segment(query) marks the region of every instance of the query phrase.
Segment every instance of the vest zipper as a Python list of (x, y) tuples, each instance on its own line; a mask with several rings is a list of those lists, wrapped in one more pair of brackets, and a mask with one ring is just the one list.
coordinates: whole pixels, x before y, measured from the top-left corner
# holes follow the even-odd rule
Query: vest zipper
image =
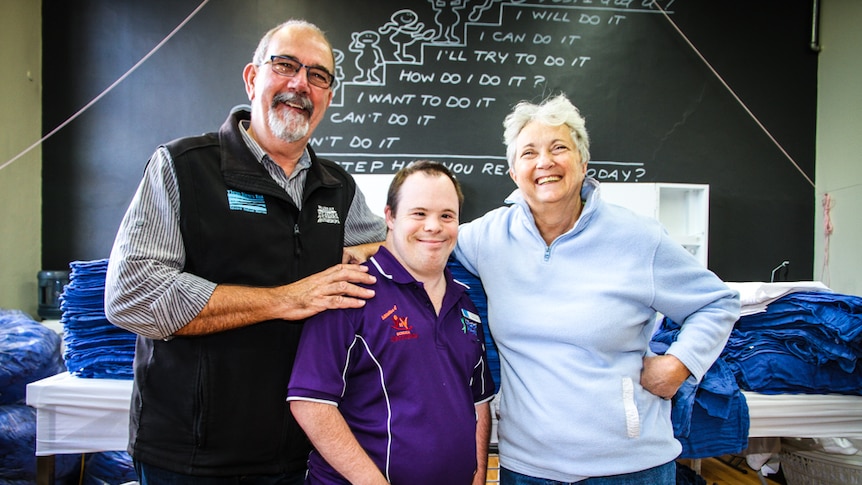
[(301, 246), (300, 229), (298, 223), (294, 225), (294, 240), (295, 238), (294, 245), (294, 252), (296, 259), (300, 258), (302, 250)]

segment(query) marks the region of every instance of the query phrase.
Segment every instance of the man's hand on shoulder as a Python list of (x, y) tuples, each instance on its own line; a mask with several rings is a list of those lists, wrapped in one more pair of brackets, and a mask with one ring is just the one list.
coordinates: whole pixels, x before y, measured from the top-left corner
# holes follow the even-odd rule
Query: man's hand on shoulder
[(194, 319), (174, 333), (175, 336), (190, 336), (211, 334), (251, 325), (268, 320), (281, 319), (292, 321), (303, 320), (328, 309), (357, 308), (364, 306), (365, 300), (374, 297), (374, 291), (358, 285), (373, 285), (377, 279), (369, 274), (366, 267), (354, 264), (339, 264), (290, 284), (274, 287), (256, 287), (222, 284), (218, 285), (203, 309)]
[(373, 285), (376, 281), (376, 277), (367, 273), (368, 268), (355, 264), (339, 264), (291, 284), (282, 286), (274, 289), (279, 318), (290, 320), (301, 320), (312, 316), (329, 309), (358, 308), (364, 306), (366, 300), (374, 297), (374, 291), (360, 286), (360, 284)]
[(345, 247), (343, 253), (342, 263), (347, 264), (360, 264), (365, 262), (376, 253), (382, 243), (383, 242), (375, 242), (355, 246)]

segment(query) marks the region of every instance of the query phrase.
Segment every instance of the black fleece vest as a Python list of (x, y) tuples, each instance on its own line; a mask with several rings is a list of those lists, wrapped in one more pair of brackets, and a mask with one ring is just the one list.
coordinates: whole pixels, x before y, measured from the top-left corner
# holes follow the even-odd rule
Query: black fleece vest
[[(177, 472), (196, 475), (272, 474), (304, 469), (311, 446), (290, 413), (285, 397), (302, 323), (277, 320), (207, 336), (156, 341), (140, 338), (133, 401), (130, 450), (135, 459)], [(300, 212), (246, 147), (237, 128), (240, 118), (248, 113), (233, 113), (217, 133), (181, 139), (166, 145), (173, 158), (179, 185), (181, 208), (181, 229), (187, 255), (186, 271), (220, 284), (272, 286), (290, 283), (341, 262), (345, 221), (355, 190), (354, 180), (333, 162), (317, 158), (313, 153)]]

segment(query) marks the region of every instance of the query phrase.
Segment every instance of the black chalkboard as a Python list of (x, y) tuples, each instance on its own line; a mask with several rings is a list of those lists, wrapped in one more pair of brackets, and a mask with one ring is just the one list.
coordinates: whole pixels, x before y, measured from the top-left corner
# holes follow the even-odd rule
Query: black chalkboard
[[(71, 260), (107, 257), (118, 224), (139, 180), (144, 164), (156, 145), (177, 137), (216, 129), (232, 106), (247, 103), (240, 75), (264, 30), (294, 15), (313, 21), (327, 32), (339, 59), (336, 96), (312, 142), (316, 152), (337, 161), (354, 174), (390, 174), (413, 159), (430, 158), (449, 164), (463, 182), (467, 199), (461, 220), (469, 220), (500, 204), (514, 186), (507, 174), (501, 122), (515, 103), (565, 92), (586, 117), (592, 143), (591, 175), (609, 182), (679, 182), (710, 184), (709, 267), (726, 280), (768, 280), (773, 267), (789, 259), (789, 279), (812, 278), (814, 191), (806, 176), (813, 179), (817, 59), (809, 47), (812, 24), (809, 2), (652, 0), (410, 0), (209, 1), (175, 36), (112, 91), (44, 145), (43, 266), (62, 268)], [(45, 1), (44, 24), (44, 125), (48, 132), (130, 69), (200, 4), (194, 1), (154, 0), (146, 2), (80, 1)], [(762, 125), (757, 123), (721, 81), (720, 76)], [(689, 42), (706, 58), (714, 73)]]

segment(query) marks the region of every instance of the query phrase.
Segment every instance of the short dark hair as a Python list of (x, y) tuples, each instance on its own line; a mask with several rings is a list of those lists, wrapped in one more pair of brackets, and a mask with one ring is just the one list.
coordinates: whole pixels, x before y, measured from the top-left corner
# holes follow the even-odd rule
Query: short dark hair
[(386, 203), (393, 215), (397, 214), (397, 208), (400, 196), (400, 191), (406, 179), (411, 175), (420, 172), (430, 176), (447, 176), (452, 182), (456, 191), (459, 207), (459, 213), (463, 202), (464, 196), (459, 182), (454, 175), (446, 166), (439, 162), (428, 160), (418, 160), (411, 163), (398, 171), (389, 186)]

